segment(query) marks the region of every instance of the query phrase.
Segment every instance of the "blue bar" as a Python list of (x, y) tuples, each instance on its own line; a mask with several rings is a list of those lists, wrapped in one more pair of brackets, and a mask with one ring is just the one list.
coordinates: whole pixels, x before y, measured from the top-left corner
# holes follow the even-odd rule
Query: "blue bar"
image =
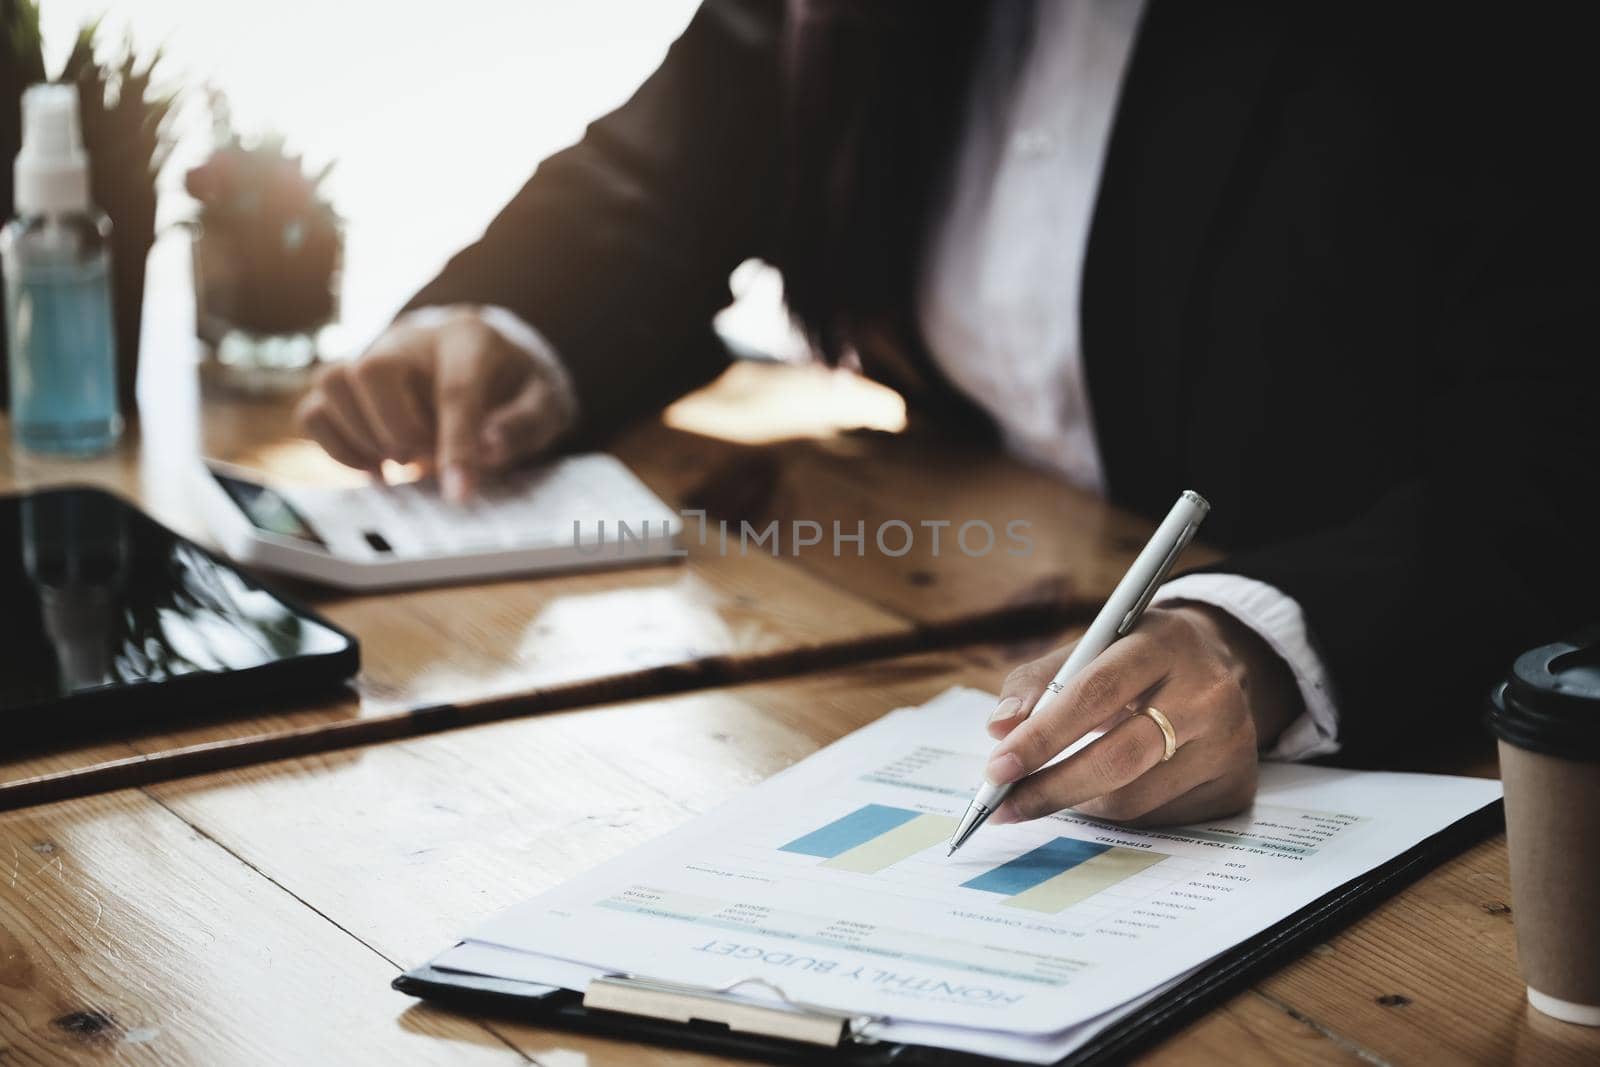
[(819, 857), (832, 858), (885, 833), (917, 817), (918, 812), (874, 804), (863, 807), (852, 813), (783, 846), (779, 850)]
[(1107, 850), (1111, 846), (1068, 838), (1057, 838), (998, 867), (992, 869), (964, 883), (962, 887), (1008, 895), (1017, 895)]

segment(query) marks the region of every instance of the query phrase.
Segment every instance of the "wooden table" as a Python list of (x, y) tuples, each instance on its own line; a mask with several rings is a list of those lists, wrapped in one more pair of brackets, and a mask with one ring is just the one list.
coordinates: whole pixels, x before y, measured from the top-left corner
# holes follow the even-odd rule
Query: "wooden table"
[[(347, 694), (287, 708), (232, 709), (184, 724), (45, 748), (0, 748), (0, 809), (154, 781), (190, 773), (424, 732), (472, 721), (790, 673), (1086, 618), (1107, 594), (1151, 526), (988, 450), (975, 451), (905, 428), (904, 406), (896, 395), (850, 374), (813, 367), (739, 364), (712, 386), (619, 436), (612, 449), (674, 506), (704, 509), (712, 537), (690, 537), (684, 564), (359, 596), (290, 587), (362, 641), (363, 670)], [(199, 455), (221, 459), (285, 480), (329, 484), (359, 479), (295, 433), (290, 418), (295, 384), (268, 395), (242, 395), (201, 372), (186, 318), (154, 298), (147, 319), (140, 411), (122, 448), (91, 461), (51, 459), (15, 451), (0, 416), (0, 491), (74, 483), (104, 486), (128, 497), (181, 534), (209, 540), (186, 483)], [(756, 531), (808, 521), (825, 531), (822, 544), (796, 551), (787, 531), (773, 548), (740, 542), (741, 521)], [(873, 542), (878, 527), (894, 519), (918, 536), (905, 555), (886, 555)], [(1016, 518), (1028, 522), (1033, 551), (1009, 555), (1005, 526)], [(869, 540), (834, 554), (830, 528), (837, 521), (847, 535), (860, 526)], [(160, 246), (151, 272), (168, 293), (179, 289)], [(986, 522), (998, 541), (987, 553), (979, 526), (960, 549), (960, 526)], [(936, 554), (926, 522), (948, 522)], [(724, 521), (733, 534), (719, 544)]]
[[(208, 720), (124, 738), (25, 752), (0, 752), (0, 805), (22, 803), (238, 762), (422, 731), (464, 721), (780, 673), (910, 647), (916, 635), (909, 621), (781, 559), (759, 554), (724, 553), (693, 544), (683, 564), (356, 596), (300, 588), (294, 590), (362, 642), (363, 670), (348, 694), (303, 706), (224, 711)], [(199, 405), (173, 388), (158, 409), (172, 419), (146, 414), (139, 434), (114, 455), (86, 463), (44, 460), (0, 448), (0, 489), (81, 482), (106, 486), (138, 501), (166, 524), (202, 541), (207, 536), (184, 488), (185, 471), (199, 451), (277, 475), (326, 481), (350, 477), (289, 429), (287, 404), (209, 397), (193, 437), (175, 432), (174, 424)], [(658, 485), (671, 479), (650, 471), (651, 456), (669, 468), (672, 455), (655, 451), (634, 464)]]
[[(419, 732), (467, 721), (798, 671), (1086, 616), (1115, 584), (1115, 567), (1147, 526), (990, 453), (984, 474), (969, 460), (960, 481), (903, 480), (893, 468), (902, 439), (879, 432), (851, 436), (838, 420), (875, 418), (876, 386), (816, 369), (738, 367), (688, 408), (624, 433), (614, 449), (662, 496), (680, 506), (706, 509), (710, 524), (732, 519), (730, 540), (688, 538), (685, 564), (360, 596), (290, 587), (363, 642), (363, 672), (346, 697), (288, 709), (277, 708), (55, 749), (0, 753), (0, 807), (144, 782), (183, 773)], [(203, 541), (208, 538), (180, 479), (199, 452), (283, 477), (325, 482), (351, 478), (288, 427), (287, 403), (211, 396), (184, 433), (184, 412), (201, 409), (195, 384), (178, 381), (160, 395), (170, 419), (145, 416), (140, 434), (114, 455), (87, 463), (39, 459), (0, 446), (0, 489), (89, 482), (137, 500), (167, 525)], [(1059, 496), (1045, 511), (1065, 533), (1060, 539), (1038, 535), (1036, 556), (973, 558), (946, 546), (936, 559), (926, 547), (905, 557), (833, 555), (830, 543), (801, 551), (739, 546), (739, 520), (879, 525), (884, 516), (997, 516), (1008, 484)], [(719, 436), (717, 419), (706, 410), (725, 388), (748, 394), (751, 406), (786, 407), (790, 426), (819, 436), (755, 444)], [(816, 396), (824, 387), (835, 403), (813, 406), (809, 428), (796, 423), (793, 394)], [(991, 488), (986, 500), (958, 509), (964, 485), (977, 479)], [(841, 473), (829, 469), (853, 449), (858, 455)], [(766, 496), (740, 494), (763, 485), (776, 488)], [(902, 492), (875, 492), (879, 480)]]
[[(321, 609), (364, 640), (364, 672), (349, 693), (321, 704), (269, 709), (41, 751), (0, 750), (0, 821), (0, 1063), (117, 1060), (158, 1063), (386, 1061), (703, 1064), (704, 1058), (445, 1014), (389, 991), (388, 981), (480, 918), (664, 831), (893, 707), (924, 700), (954, 683), (994, 688), (1011, 665), (1066, 635), (1052, 628), (1083, 619), (1108, 591), (1150, 527), (993, 454), (940, 442), (905, 425), (897, 397), (852, 378), (813, 369), (738, 365), (715, 385), (623, 435), (614, 447), (665, 499), (732, 524), (881, 523), (1027, 519), (1037, 550), (1030, 556), (934, 554), (925, 539), (907, 554), (727, 553), (694, 543), (683, 566), (359, 597), (308, 591)], [(1497, 837), (1443, 866), (1371, 915), (1152, 1050), (1153, 1062), (1597, 1062), (1600, 1036), (1529, 1012), (1516, 974), (1504, 842)], [(87, 481), (117, 489), (184, 533), (204, 538), (179, 473), (200, 452), (294, 479), (348, 478), (287, 427), (288, 397), (254, 401), (200, 387), (181, 314), (162, 304), (148, 318), (143, 421), (127, 448), (94, 463), (56, 463), (0, 450), (0, 489)], [(1452, 754), (1426, 769), (1493, 773), (1492, 751)], [(1032, 643), (993, 643), (1028, 631)]]
[[(1011, 662), (1041, 646), (984, 646), (872, 662), (805, 676), (552, 713), (44, 805), (0, 815), (0, 1062), (69, 1062), (107, 1057), (154, 1063), (518, 1059), (550, 1064), (710, 1064), (708, 1059), (437, 1011), (386, 989), (394, 973), (423, 961), (481, 918), (665, 831), (894, 707), (925, 700), (954, 683), (994, 688)], [(1496, 837), (1440, 868), (1368, 917), (1155, 1048), (1149, 1058), (1156, 1063), (1586, 1063), (1600, 1058), (1600, 1034), (1547, 1020), (1526, 1008), (1516, 972), (1504, 840)]]

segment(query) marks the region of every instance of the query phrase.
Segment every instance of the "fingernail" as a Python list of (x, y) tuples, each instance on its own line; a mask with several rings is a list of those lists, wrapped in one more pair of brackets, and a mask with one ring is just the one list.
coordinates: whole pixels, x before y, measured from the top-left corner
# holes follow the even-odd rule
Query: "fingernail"
[(1023, 764), (1019, 757), (1012, 753), (1005, 753), (996, 756), (989, 762), (985, 770), (985, 777), (990, 784), (997, 786), (1009, 784), (1022, 777), (1024, 772)]
[(469, 494), (469, 485), (467, 473), (460, 465), (451, 464), (444, 467), (440, 474), (441, 487), (444, 495), (448, 500), (459, 503), (464, 502)]
[(997, 706), (988, 721), (992, 724), (1008, 720), (1016, 716), (1021, 708), (1020, 698), (1010, 697), (1001, 701)]

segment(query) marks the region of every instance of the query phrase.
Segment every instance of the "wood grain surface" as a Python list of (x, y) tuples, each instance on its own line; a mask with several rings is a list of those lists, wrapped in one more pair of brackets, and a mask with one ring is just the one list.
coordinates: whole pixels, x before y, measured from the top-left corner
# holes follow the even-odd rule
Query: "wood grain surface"
[[(0, 1057), (67, 1064), (96, 1056), (157, 1063), (438, 1060), (505, 1053), (502, 1040), (538, 1063), (663, 1064), (727, 1062), (516, 1025), (441, 1015), (385, 988), (398, 968), (426, 959), (465, 924), (659, 832), (814, 750), (822, 741), (899, 703), (920, 700), (953, 682), (991, 674), (954, 655), (891, 663), (797, 681), (563, 714), (236, 771), (154, 790), (70, 801), (0, 816), (0, 852), (19, 856), (16, 882), (0, 881), (0, 913), (7, 922)], [(1348, 1063), (1347, 1053), (1315, 1030), (1248, 995), (1185, 1031), (1185, 1061), (1198, 1049), (1219, 1062), (1243, 1040), (1270, 1051), (1273, 1062)], [(238, 820), (256, 823), (249, 843), (233, 840)]]
[(1362, 921), (1262, 984), (1266, 995), (1296, 1007), (1315, 1019), (1335, 1019), (1367, 1057), (1389, 1063), (1461, 1063), (1592, 1064), (1600, 1062), (1600, 1031), (1559, 1022), (1533, 1010), (1526, 1003), (1517, 967), (1508, 863), (1503, 835), (1441, 866)]
[[(199, 877), (214, 896), (233, 884), (258, 886), (227, 911), (253, 930), (280, 922), (274, 901), (295, 901), (306, 913), (302, 933), (280, 932), (292, 960), (301, 936), (313, 958), (339, 959), (358, 948), (382, 965), (339, 980), (367, 984), (306, 1016), (326, 1020), (335, 1009), (359, 1015), (356, 1031), (392, 1038), (397, 1025), (452, 1049), (478, 1039), (445, 1036), (446, 1026), (477, 1024), (438, 1016), (383, 988), (397, 970), (420, 963), (484, 917), (669, 829), (894, 707), (922, 701), (954, 683), (994, 688), (1009, 665), (1063, 636), (898, 658), (790, 678), (555, 713), (266, 764), (0, 816), (0, 858), (17, 848), (19, 888), (0, 877), (0, 905), (8, 940), (0, 1042), (52, 1063), (84, 1057), (78, 1038), (57, 1037), (56, 1019), (104, 1011), (141, 1039), (169, 1013), (200, 1019), (230, 1036), (282, 1025), (273, 1012), (301, 1010), (297, 1001), (246, 1005), (222, 978), (266, 988), (247, 962), (188, 958), (207, 942), (149, 935), (158, 926), (195, 927)], [(1586, 1063), (1600, 1058), (1600, 1034), (1541, 1018), (1525, 1008), (1512, 945), (1504, 840), (1497, 837), (1442, 867), (1352, 927), (1149, 1051), (1152, 1063)], [(514, 1024), (487, 1022), (487, 1031), (540, 1063), (608, 1064), (717, 1062)], [(46, 842), (65, 849), (67, 883), (116, 901), (114, 922), (143, 924), (144, 934), (95, 941), (89, 897), (58, 886), (42, 906), (35, 876), (47, 857), (34, 847)], [(183, 985), (183, 1002), (144, 988), (132, 1005), (107, 993), (107, 974), (130, 975), (145, 967), (205, 975), (210, 983)], [(161, 1062), (212, 1062), (179, 1027), (159, 1050)], [(46, 1002), (13, 991), (36, 986), (57, 990)], [(17, 978), (19, 950), (29, 973), (61, 976)]]
[(385, 987), (393, 966), (147, 796), (126, 792), (0, 815), (0, 1063), (266, 1064), (300, 1062), (517, 1063), (524, 1058), (476, 1022), (416, 1005), (399, 1010)]
[[(355, 596), (279, 579), (274, 582), (354, 634), (362, 644), (363, 670), (347, 693), (287, 704), (207, 709), (188, 720), (41, 747), (0, 746), (0, 808), (135, 784), (167, 776), (436, 729), (466, 721), (772, 675), (912, 649), (917, 639), (910, 622), (782, 558), (691, 544), (686, 562)], [(65, 484), (101, 485), (137, 501), (162, 522), (206, 544), (210, 540), (184, 481), (201, 453), (292, 481), (332, 485), (358, 479), (292, 432), (288, 397), (250, 398), (204, 385), (194, 365), (146, 364), (146, 410), (119, 451), (89, 460), (66, 460), (17, 452), (0, 424), (0, 491)], [(672, 451), (640, 446), (624, 457), (667, 497), (681, 466)], [(823, 429), (850, 412), (847, 407), (817, 416)]]
[[(339, 754), (261, 766), (153, 787), (152, 796), (400, 967), (419, 964), (479, 919), (669, 829), (895, 706), (919, 702), (956, 683), (994, 688), (1012, 660), (1036, 650), (1033, 642), (889, 660), (797, 678), (632, 702), (472, 728)], [(1306, 968), (1319, 968), (1296, 980), (1352, 993), (1356, 988), (1319, 953), (1212, 1013), (1151, 1051), (1155, 1062), (1427, 1062), (1398, 1049), (1376, 1055), (1368, 1021), (1326, 996), (1318, 1000), (1282, 984)], [(1515, 1014), (1522, 996), (1504, 947), (1458, 937), (1457, 981), (1487, 981), (1476, 1002)], [(495, 1024), (500, 1032), (531, 1056), (569, 1047), (566, 1035)], [(1413, 891), (1460, 903), (1461, 885), (1431, 874)], [(628, 1063), (633, 1046), (587, 1047), (589, 1063)], [(1476, 1048), (1467, 1036), (1465, 1062), (1497, 1063), (1493, 1047)], [(1504, 871), (1503, 842), (1491, 842), (1482, 852)], [(1361, 936), (1376, 920), (1367, 920), (1345, 936)], [(1441, 937), (1444, 931), (1430, 928), (1414, 937)]]
[[(297, 589), (365, 643), (364, 671), (351, 691), (289, 707), (221, 708), (216, 716), (44, 749), (0, 748), (0, 806), (37, 805), (0, 815), (0, 1063), (119, 1061), (162, 1063), (522, 1061), (567, 1065), (710, 1063), (705, 1058), (441, 1013), (387, 990), (397, 970), (422, 962), (473, 922), (679, 824), (895, 706), (919, 702), (955, 683), (994, 688), (1009, 667), (1061, 638), (1049, 627), (1087, 616), (1118, 578), (1151, 526), (989, 452), (937, 439), (906, 418), (894, 395), (845, 375), (813, 368), (738, 365), (715, 384), (616, 439), (613, 449), (667, 500), (731, 522), (864, 526), (867, 551), (725, 552), (714, 537), (677, 566), (364, 596)], [(1600, 1063), (1600, 1035), (1531, 1013), (1517, 975), (1504, 838), (1493, 839), (1445, 865), (1352, 927), (1150, 1051), (1152, 1063)], [(147, 360), (143, 415), (124, 449), (94, 461), (61, 461), (14, 453), (0, 424), (0, 490), (71, 483), (104, 485), (131, 497), (181, 533), (206, 538), (182, 483), (182, 466), (203, 452), (292, 480), (352, 480), (287, 425), (292, 389), (263, 399), (203, 381), (188, 349)], [(903, 557), (875, 550), (872, 533), (888, 522), (949, 522), (940, 554), (921, 536)], [(972, 519), (989, 523), (1003, 543), (982, 556), (951, 549), (951, 532)], [(1477, 748), (1434, 758), (1422, 769), (1494, 774), (1493, 758)], [(1034, 552), (1005, 555), (1005, 523), (1024, 519)], [(965, 640), (1026, 632), (1034, 637), (967, 647)], [(47, 804), (41, 801), (134, 784), (143, 787)]]
[[(689, 536), (685, 563), (354, 596), (278, 579), (277, 583), (359, 637), (364, 667), (347, 695), (295, 704), (217, 709), (182, 722), (40, 748), (0, 750), (0, 809), (191, 773), (428, 731), (464, 722), (784, 674), (1085, 618), (1108, 592), (1150, 527), (989, 450), (979, 453), (886, 432), (903, 416), (892, 393), (845, 373), (814, 367), (739, 365), (707, 389), (617, 439), (614, 450), (668, 501), (708, 512), (708, 537)], [(331, 485), (359, 479), (292, 432), (288, 397), (247, 398), (206, 383), (193, 367), (169, 361), (146, 365), (146, 414), (117, 453), (84, 462), (41, 458), (0, 445), (0, 490), (77, 483), (112, 487), (184, 534), (208, 541), (182, 473), (203, 453), (291, 481)], [(774, 549), (740, 542), (740, 520), (760, 526), (809, 521), (828, 531), (822, 544), (796, 552), (786, 538)], [(904, 557), (880, 552), (872, 531), (896, 519), (919, 535)], [(979, 556), (961, 551), (959, 526), (975, 519), (997, 532), (995, 548)], [(1005, 525), (1019, 516), (1030, 523), (1031, 555), (1009, 556)], [(862, 556), (849, 543), (836, 555), (830, 527), (868, 531)], [(937, 556), (921, 523), (948, 521)], [(975, 529), (968, 546), (985, 543)]]

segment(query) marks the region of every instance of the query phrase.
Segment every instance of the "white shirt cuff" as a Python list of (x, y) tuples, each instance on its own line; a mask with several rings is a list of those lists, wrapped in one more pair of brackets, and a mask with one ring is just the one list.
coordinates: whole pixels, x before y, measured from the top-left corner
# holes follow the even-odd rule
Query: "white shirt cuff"
[(1255, 632), (1288, 665), (1302, 696), (1305, 711), (1285, 729), (1273, 747), (1261, 754), (1263, 758), (1281, 760), (1305, 760), (1339, 752), (1338, 716), (1330, 679), (1314, 646), (1299, 603), (1270, 584), (1237, 575), (1208, 573), (1185, 575), (1162, 585), (1153, 603), (1184, 600), (1202, 603), (1221, 609)]
[(525, 354), (547, 374), (553, 393), (553, 410), (559, 413), (561, 428), (557, 436), (563, 436), (578, 422), (579, 408), (576, 390), (570, 375), (555, 348), (542, 333), (514, 312), (499, 306), (458, 304), (417, 308), (400, 315), (395, 321), (399, 324), (427, 327), (438, 325), (450, 316), (467, 312), (474, 314), (512, 346)]

